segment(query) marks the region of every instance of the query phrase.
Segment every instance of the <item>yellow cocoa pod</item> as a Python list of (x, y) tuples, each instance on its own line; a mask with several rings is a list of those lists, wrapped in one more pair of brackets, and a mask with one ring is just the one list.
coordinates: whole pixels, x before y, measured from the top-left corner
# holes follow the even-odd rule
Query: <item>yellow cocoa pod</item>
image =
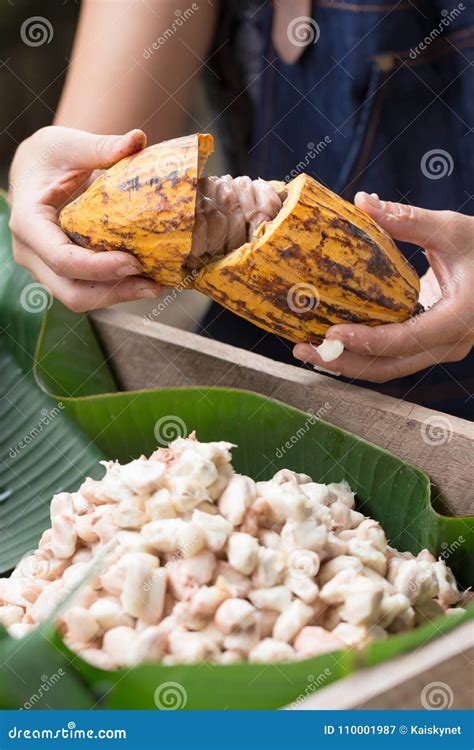
[(404, 321), (418, 311), (419, 280), (415, 271), (388, 235), (370, 216), (325, 188), (310, 176), (301, 174), (287, 184), (276, 182), (271, 183), (285, 201), (274, 220), (262, 224), (249, 242), (191, 274), (185, 263), (192, 245), (198, 177), (213, 146), (212, 135), (197, 134), (157, 144), (121, 161), (102, 175), (78, 198), (61, 211), (60, 225), (74, 242), (95, 250), (123, 250), (134, 254), (141, 262), (146, 273), (164, 286), (187, 283), (259, 327), (295, 342), (320, 342), (329, 327), (338, 323), (351, 322), (373, 325)]
[(125, 158), (99, 176), (86, 191), (60, 212), (60, 226), (76, 244), (98, 251), (117, 250), (131, 253), (139, 259), (146, 274), (165, 286), (173, 286), (184, 281), (183, 266), (191, 248), (198, 177), (213, 147), (213, 137), (207, 134), (194, 134), (151, 146), (134, 155)]

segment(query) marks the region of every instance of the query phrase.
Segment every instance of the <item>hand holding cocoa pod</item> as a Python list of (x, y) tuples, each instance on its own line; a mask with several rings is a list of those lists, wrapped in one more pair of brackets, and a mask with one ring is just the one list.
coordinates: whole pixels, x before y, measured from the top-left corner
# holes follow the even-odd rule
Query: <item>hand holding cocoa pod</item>
[(199, 178), (214, 144), (210, 134), (197, 134), (157, 144), (121, 161), (98, 178), (81, 196), (61, 210), (60, 225), (73, 241), (93, 250), (126, 251), (138, 258), (146, 274), (162, 285), (183, 285), (197, 289), (258, 326), (296, 342), (320, 342), (331, 325), (349, 322), (364, 323), (371, 326), (404, 321), (418, 311), (419, 279), (387, 233), (364, 212), (342, 200), (304, 173), (287, 184), (280, 182), (251, 181), (248, 177)]
[(27, 268), (37, 280), (44, 284), (49, 292), (71, 309), (78, 312), (99, 308), (130, 300), (156, 297), (161, 290), (154, 280), (142, 277), (143, 270), (136, 257), (119, 249), (107, 254), (99, 254), (74, 244), (58, 227), (57, 220), (60, 207), (84, 189), (97, 170), (106, 169), (123, 158), (143, 148), (146, 144), (146, 136), (141, 130), (133, 130), (121, 136), (97, 135), (70, 128), (52, 126), (40, 129), (18, 146), (10, 171), (10, 195), (12, 206), (10, 225), (13, 241), (13, 254), (17, 263)]
[(427, 311), (409, 320), (375, 327), (348, 324), (336, 325), (328, 332), (327, 341), (341, 341), (346, 351), (334, 363), (326, 364), (312, 346), (298, 345), (294, 353), (297, 358), (329, 370), (334, 369), (347, 377), (382, 383), (418, 372), (435, 364), (462, 361), (469, 353), (474, 343), (474, 299), (472, 293), (474, 281), (474, 217), (449, 211), (432, 211), (409, 205), (380, 200), (378, 196), (359, 193), (355, 199), (356, 204), (367, 212), (388, 232), (396, 239), (410, 243), (424, 249), (431, 266), (421, 280), (420, 301)]

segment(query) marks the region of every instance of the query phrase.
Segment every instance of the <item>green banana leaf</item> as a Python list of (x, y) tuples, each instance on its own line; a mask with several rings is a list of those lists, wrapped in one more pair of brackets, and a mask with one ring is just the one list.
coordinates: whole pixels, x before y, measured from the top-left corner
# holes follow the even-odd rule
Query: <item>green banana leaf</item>
[[(26, 271), (15, 265), (12, 259), (7, 207), (3, 197), (0, 203), (0, 414), (1, 434), (0, 471), (0, 571), (4, 572), (15, 565), (26, 552), (35, 549), (42, 531), (49, 526), (49, 503), (52, 495), (60, 490), (77, 488), (86, 473), (100, 474), (98, 462), (103, 456), (98, 449), (67, 415), (63, 402), (52, 397), (37, 385), (34, 375), (34, 353), (43, 318), (43, 312), (53, 302), (48, 291), (33, 280)], [(90, 347), (97, 347), (87, 318), (70, 320), (64, 307), (63, 330), (68, 332), (69, 358), (79, 367), (85, 359)], [(88, 340), (80, 359), (76, 355), (77, 345)], [(56, 349), (65, 346), (65, 340), (58, 331)], [(114, 388), (113, 380), (108, 372), (107, 391)]]
[[(5, 571), (36, 545), (42, 531), (49, 526), (48, 505), (55, 491), (76, 488), (84, 475), (95, 475), (100, 457), (127, 459), (154, 451), (155, 445), (196, 430), (200, 440), (225, 439), (237, 444), (233, 455), (235, 468), (258, 479), (268, 478), (281, 467), (307, 472), (317, 481), (332, 482), (346, 478), (357, 493), (358, 507), (382, 523), (393, 546), (415, 552), (424, 547), (443, 555), (465, 587), (474, 580), (474, 518), (449, 518), (436, 513), (430, 502), (430, 483), (426, 475), (387, 452), (310, 415), (254, 393), (216, 388), (199, 388), (119, 393), (86, 315), (75, 315), (49, 297), (47, 291), (12, 263), (5, 202), (0, 207), (0, 327), (0, 371), (2, 375), (2, 414), (0, 482), (1, 569)], [(348, 650), (301, 662), (282, 665), (176, 666), (147, 665), (111, 673), (94, 668), (69, 651), (49, 622), (20, 643), (0, 634), (0, 660), (10, 667), (0, 670), (0, 707), (22, 706), (53, 665), (66, 673), (60, 689), (47, 691), (47, 706), (79, 708), (99, 705), (112, 708), (275, 708), (297, 701), (361, 666), (373, 664), (417, 647), (474, 616), (474, 606), (465, 614), (443, 618), (357, 652)]]
[(89, 709), (96, 705), (97, 698), (94, 692), (83, 680), (78, 672), (71, 665), (71, 661), (56, 644), (54, 629), (49, 625), (37, 630), (20, 641), (8, 637), (5, 629), (0, 626), (0, 709)]
[[(150, 709), (166, 707), (165, 698), (168, 688), (173, 698), (173, 706), (192, 710), (201, 709), (233, 710), (242, 709), (273, 709), (299, 703), (317, 690), (353, 673), (358, 668), (371, 666), (422, 646), (430, 640), (473, 618), (474, 605), (464, 614), (440, 618), (417, 629), (371, 645), (361, 652), (349, 649), (294, 663), (259, 665), (246, 663), (222, 666), (205, 663), (189, 666), (142, 665), (129, 670), (123, 669), (113, 672), (102, 671), (76, 658), (75, 666), (88, 685), (92, 686), (101, 700), (101, 707), (111, 709)], [(72, 659), (72, 655), (58, 639), (57, 643)]]

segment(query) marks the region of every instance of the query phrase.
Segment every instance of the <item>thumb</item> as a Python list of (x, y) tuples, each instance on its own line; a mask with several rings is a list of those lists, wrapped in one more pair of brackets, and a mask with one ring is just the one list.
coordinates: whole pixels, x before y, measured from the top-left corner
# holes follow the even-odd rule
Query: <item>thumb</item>
[(89, 170), (100, 169), (107, 169), (118, 161), (143, 149), (146, 145), (147, 140), (144, 132), (138, 129), (134, 129), (123, 135), (100, 135), (73, 129), (67, 129), (67, 134), (64, 141), (63, 160), (67, 160), (66, 164), (60, 165), (69, 168)]
[(449, 249), (449, 245), (446, 241), (451, 231), (451, 215), (449, 211), (433, 211), (409, 205), (380, 200), (376, 194), (370, 195), (364, 192), (359, 192), (355, 197), (355, 205), (367, 213), (396, 240), (402, 241), (418, 245), (428, 250)]

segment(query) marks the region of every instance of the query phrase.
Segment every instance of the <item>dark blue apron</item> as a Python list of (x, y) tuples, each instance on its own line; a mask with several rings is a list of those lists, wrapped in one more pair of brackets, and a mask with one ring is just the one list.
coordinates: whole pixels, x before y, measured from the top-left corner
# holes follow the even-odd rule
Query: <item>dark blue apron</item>
[[(218, 115), (216, 119), (232, 173), (286, 180), (303, 170), (351, 201), (358, 190), (379, 193), (382, 198), (435, 209), (448, 209), (474, 215), (474, 3), (470, 0), (459, 3), (448, 0), (384, 2), (325, 0), (313, 3), (312, 16), (316, 42), (308, 44), (295, 64), (285, 64), (274, 49), (271, 38), (272, 6), (259, 0), (223, 0), (212, 64), (219, 77), (210, 76), (210, 97)], [(417, 374), (382, 385), (363, 384), (395, 396), (467, 418), (474, 418), (474, 354), (462, 362), (438, 365)], [(266, 333), (214, 304), (200, 327), (200, 333), (295, 365), (291, 343)], [(410, 245), (401, 248), (421, 275), (428, 267), (422, 251)]]

